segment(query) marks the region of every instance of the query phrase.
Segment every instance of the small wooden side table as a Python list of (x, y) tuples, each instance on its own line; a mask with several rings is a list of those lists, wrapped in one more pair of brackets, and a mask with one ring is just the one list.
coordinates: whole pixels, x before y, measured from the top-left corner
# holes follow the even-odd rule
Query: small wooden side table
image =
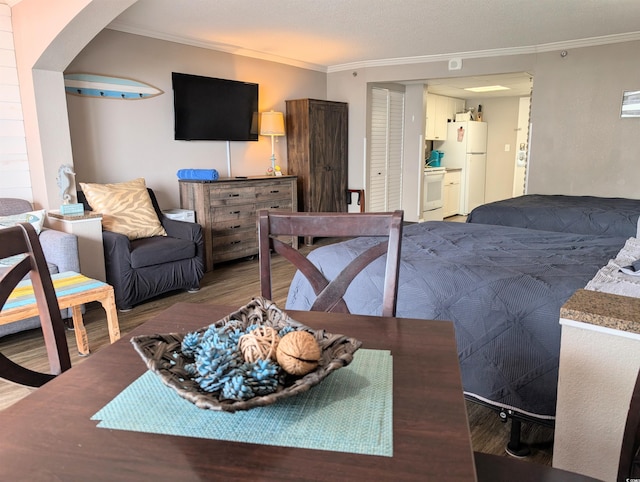
[[(120, 334), (113, 287), (101, 281), (90, 278), (75, 272), (65, 272), (52, 275), (52, 279), (56, 293), (60, 310), (71, 307), (77, 347), (80, 355), (86, 355), (90, 353), (88, 338), (84, 324), (80, 305), (95, 301), (100, 302), (106, 313), (110, 342), (113, 343), (120, 338)], [(6, 324), (34, 316), (39, 314), (30, 280), (23, 280), (12, 292), (0, 313), (0, 324)]]

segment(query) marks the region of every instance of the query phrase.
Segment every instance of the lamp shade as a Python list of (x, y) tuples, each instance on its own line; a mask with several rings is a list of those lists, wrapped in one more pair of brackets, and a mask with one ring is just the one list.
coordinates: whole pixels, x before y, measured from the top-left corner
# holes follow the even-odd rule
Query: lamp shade
[(260, 135), (269, 136), (285, 136), (284, 121), (284, 117), (282, 112), (277, 112), (271, 111), (269, 112), (264, 112), (261, 114), (260, 131)]

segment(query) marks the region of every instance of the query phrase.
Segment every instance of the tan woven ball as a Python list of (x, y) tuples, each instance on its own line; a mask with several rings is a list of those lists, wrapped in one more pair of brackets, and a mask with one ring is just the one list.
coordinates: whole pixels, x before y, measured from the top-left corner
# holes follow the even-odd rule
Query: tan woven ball
[(276, 350), (277, 360), (279, 364), (287, 373), (299, 376), (304, 375), (314, 370), (318, 365), (319, 360), (321, 356), (321, 349), (315, 338), (311, 333), (304, 331), (293, 331), (286, 334), (280, 341)]
[(242, 354), (245, 361), (250, 363), (254, 363), (259, 359), (265, 360), (269, 359), (276, 360), (276, 350), (280, 340), (277, 330), (271, 327), (264, 326), (253, 330), (249, 333), (241, 336), (238, 342), (238, 347)]

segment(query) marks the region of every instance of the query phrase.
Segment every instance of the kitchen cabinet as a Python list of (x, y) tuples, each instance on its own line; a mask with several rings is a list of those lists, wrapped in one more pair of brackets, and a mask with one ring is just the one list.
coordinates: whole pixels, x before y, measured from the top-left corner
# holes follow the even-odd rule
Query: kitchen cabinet
[(447, 123), (451, 120), (455, 120), (455, 114), (465, 110), (465, 100), (456, 98), (427, 93), (426, 98), (426, 127), (425, 140), (433, 140), (442, 141), (447, 139)]
[(443, 217), (453, 216), (459, 214), (460, 210), (461, 178), (461, 170), (447, 170), (444, 177), (443, 196)]
[[(215, 263), (256, 255), (258, 251), (257, 224), (257, 211), (264, 209), (271, 209), (297, 211), (297, 195), (296, 176), (268, 176), (221, 179), (211, 182), (191, 181), (179, 180), (181, 208), (195, 211), (195, 220), (203, 227), (205, 266), (207, 271), (211, 271)], [(293, 236), (292, 243), (297, 248), (298, 238)]]
[(348, 103), (309, 99), (286, 100), (286, 133), (288, 162), (288, 174), (298, 176), (298, 194), (299, 210), (306, 212), (347, 212), (348, 144)]
[(449, 105), (448, 98), (443, 96), (432, 94), (427, 94), (426, 109), (426, 132), (425, 139), (430, 140), (445, 140), (447, 136), (447, 126), (449, 111)]
[(461, 113), (465, 112), (466, 108), (466, 101), (463, 99), (453, 98), (449, 98), (449, 117), (453, 120), (455, 120), (455, 116), (457, 113)]

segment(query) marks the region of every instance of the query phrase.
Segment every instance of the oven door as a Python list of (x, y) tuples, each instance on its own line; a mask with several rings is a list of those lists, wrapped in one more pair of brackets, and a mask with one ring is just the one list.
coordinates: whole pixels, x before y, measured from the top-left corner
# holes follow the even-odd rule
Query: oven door
[(445, 169), (440, 170), (425, 170), (424, 176), (423, 203), (423, 211), (428, 211), (444, 207), (443, 206), (443, 193)]

